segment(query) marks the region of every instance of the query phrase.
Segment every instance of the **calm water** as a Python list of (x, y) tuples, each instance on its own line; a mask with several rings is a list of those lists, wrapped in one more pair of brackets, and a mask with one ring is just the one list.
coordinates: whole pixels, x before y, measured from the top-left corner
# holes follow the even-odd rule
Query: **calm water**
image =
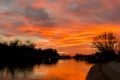
[(58, 63), (50, 65), (34, 65), (33, 67), (20, 69), (21, 68), (7, 68), (7, 67), (0, 70), (0, 80), (85, 80), (87, 74), (89, 70), (92, 66), (92, 64), (88, 64), (84, 62), (80, 61), (82, 62), (75, 62), (77, 61), (70, 59), (72, 60), (59, 60)]

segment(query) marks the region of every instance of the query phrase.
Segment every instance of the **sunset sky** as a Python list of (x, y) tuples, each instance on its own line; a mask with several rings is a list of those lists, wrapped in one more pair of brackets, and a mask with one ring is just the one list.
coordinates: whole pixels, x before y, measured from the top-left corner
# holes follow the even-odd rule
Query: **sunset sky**
[(76, 53), (88, 54), (93, 52), (95, 51), (92, 47), (91, 43), (94, 36), (99, 34), (103, 32), (109, 31), (113, 32), (118, 35), (119, 35), (120, 29), (120, 0), (0, 0), (0, 37), (1, 41), (6, 41), (15, 39), (26, 40), (31, 40), (31, 41), (36, 43), (37, 47), (43, 48), (52, 48), (57, 49), (62, 55), (63, 53), (72, 55)]

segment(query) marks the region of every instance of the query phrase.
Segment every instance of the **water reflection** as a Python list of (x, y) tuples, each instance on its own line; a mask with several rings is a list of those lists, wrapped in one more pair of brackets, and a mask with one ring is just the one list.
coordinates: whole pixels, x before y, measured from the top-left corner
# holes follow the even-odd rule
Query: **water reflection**
[(23, 64), (19, 64), (21, 65), (13, 64), (15, 65), (11, 64), (7, 65), (2, 65), (1, 63), (0, 68), (0, 80), (27, 80), (25, 78), (29, 76), (29, 75), (33, 73), (33, 68), (35, 67), (31, 64), (25, 64), (27, 65)]
[(84, 62), (75, 62), (77, 61), (70, 59), (72, 60), (60, 60), (55, 64), (50, 64), (52, 65), (48, 64), (32, 65), (16, 66), (15, 67), (13, 66), (1, 67), (0, 70), (0, 80), (85, 80), (86, 78), (86, 76), (88, 72), (92, 65), (91, 64), (87, 64)]

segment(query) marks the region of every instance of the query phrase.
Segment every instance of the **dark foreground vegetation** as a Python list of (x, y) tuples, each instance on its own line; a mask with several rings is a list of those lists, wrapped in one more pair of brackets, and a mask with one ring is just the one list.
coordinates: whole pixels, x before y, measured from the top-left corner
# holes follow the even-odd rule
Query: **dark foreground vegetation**
[(95, 49), (96, 49), (96, 53), (88, 55), (76, 54), (73, 58), (79, 61), (80, 60), (84, 60), (90, 63), (106, 62), (113, 60), (120, 60), (120, 41), (115, 37), (113, 33), (109, 32), (110, 33), (104, 33), (95, 37), (94, 38), (93, 43), (92, 43)]
[(43, 64), (41, 63), (46, 64), (52, 64), (57, 62), (60, 56), (59, 56), (58, 52), (54, 49), (45, 49), (43, 50), (39, 48), (40, 49), (36, 49), (34, 44), (29, 41), (23, 42), (19, 40), (14, 40), (16, 41), (6, 42), (2, 43), (1, 41), (0, 46), (0, 52), (1, 50), (0, 55), (0, 62), (2, 66), (12, 64), (16, 65), (21, 64), (21, 65), (28, 64), (32, 65), (33, 64)]

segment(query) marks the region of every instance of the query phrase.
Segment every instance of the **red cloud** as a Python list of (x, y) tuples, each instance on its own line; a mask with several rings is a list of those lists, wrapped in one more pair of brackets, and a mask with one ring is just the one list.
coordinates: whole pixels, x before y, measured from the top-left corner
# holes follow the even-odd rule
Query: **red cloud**
[[(3, 3), (0, 3), (0, 4), (2, 7), (0, 11), (0, 26), (1, 24), (0, 30), (7, 33), (14, 33), (12, 34), (2, 34), (7, 37), (12, 37), (16, 38), (16, 37), (20, 36), (37, 37), (35, 41), (37, 42), (39, 39), (43, 39), (40, 41), (42, 42), (36, 43), (37, 47), (48, 48), (50, 48), (49, 47), (58, 49), (58, 51), (62, 52), (75, 53), (79, 52), (88, 53), (89, 50), (91, 54), (91, 52), (95, 50), (91, 48), (91, 44), (93, 37), (103, 32), (109, 31), (113, 32), (118, 35), (119, 35), (120, 29), (120, 14), (120, 9), (119, 0), (70, 0), (57, 0), (53, 1), (39, 0), (32, 0), (28, 1), (24, 1), (16, 2), (20, 4), (19, 5), (17, 4), (13, 6), (9, 6), (14, 3), (6, 4), (5, 3), (7, 3), (3, 1), (4, 3), (6, 5), (1, 5)], [(26, 38), (28, 37), (23, 37)], [(47, 40), (45, 41), (42, 40)]]

